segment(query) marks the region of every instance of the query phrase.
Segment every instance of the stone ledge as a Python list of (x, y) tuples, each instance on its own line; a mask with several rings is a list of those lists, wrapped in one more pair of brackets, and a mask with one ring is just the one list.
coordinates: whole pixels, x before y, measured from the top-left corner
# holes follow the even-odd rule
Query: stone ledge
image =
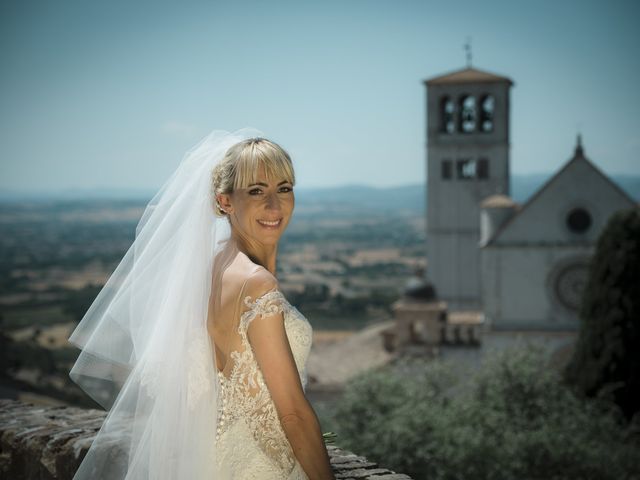
[[(89, 448), (106, 415), (103, 411), (63, 406), (38, 406), (13, 400), (0, 399), (0, 478), (31, 480), (64, 480), (71, 479)], [(374, 462), (330, 444), (327, 448), (336, 479), (353, 479), (412, 480), (409, 476), (380, 467)]]
[(385, 468), (381, 468), (374, 462), (369, 461), (364, 457), (356, 455), (349, 451), (345, 450), (333, 445), (327, 445), (327, 448), (331, 463), (336, 479), (354, 480), (356, 479), (360, 480), (364, 479), (369, 480), (377, 479), (390, 480), (413, 480), (405, 474), (399, 474)]

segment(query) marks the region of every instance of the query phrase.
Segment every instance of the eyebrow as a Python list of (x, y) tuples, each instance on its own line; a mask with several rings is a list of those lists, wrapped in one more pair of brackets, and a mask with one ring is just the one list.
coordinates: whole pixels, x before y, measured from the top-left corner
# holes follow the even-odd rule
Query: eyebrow
[[(248, 188), (254, 186), (261, 186), (268, 187), (268, 184), (262, 182), (258, 182), (258, 183), (251, 184), (246, 187)], [(286, 180), (285, 180), (281, 182), (277, 185), (279, 186), (286, 183), (290, 183)]]

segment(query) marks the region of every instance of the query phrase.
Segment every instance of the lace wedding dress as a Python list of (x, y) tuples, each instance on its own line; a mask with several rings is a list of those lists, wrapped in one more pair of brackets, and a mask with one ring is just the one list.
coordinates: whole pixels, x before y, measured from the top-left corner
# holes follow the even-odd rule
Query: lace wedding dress
[(254, 300), (249, 296), (244, 296), (244, 303), (249, 309), (242, 314), (238, 326), (242, 349), (231, 352), (229, 356), (232, 361), (230, 373), (226, 375), (218, 370), (221, 384), (218, 400), (218, 422), (216, 438), (217, 455), (216, 466), (220, 478), (244, 480), (299, 480), (309, 480), (295, 456), (279, 420), (275, 407), (247, 337), (247, 329), (252, 321), (260, 321), (262, 315), (271, 315), (282, 312), (287, 335), (303, 388), (307, 385), (306, 365), (312, 342), (312, 327), (303, 315), (289, 303), (278, 289), (273, 289)]

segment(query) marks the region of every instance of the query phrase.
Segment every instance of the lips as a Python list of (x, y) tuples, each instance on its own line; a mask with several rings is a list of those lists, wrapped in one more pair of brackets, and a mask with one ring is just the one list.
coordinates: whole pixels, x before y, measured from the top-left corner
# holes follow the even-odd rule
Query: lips
[(265, 220), (257, 220), (257, 222), (265, 228), (276, 229), (280, 226), (282, 219), (282, 218), (279, 219), (271, 221)]

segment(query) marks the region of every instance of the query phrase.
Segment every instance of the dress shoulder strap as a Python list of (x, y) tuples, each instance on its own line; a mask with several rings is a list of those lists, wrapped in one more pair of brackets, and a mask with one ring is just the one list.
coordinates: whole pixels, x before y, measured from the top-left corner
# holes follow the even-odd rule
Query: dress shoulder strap
[(240, 334), (245, 334), (250, 324), (256, 317), (260, 316), (264, 317), (286, 312), (288, 307), (288, 303), (281, 291), (276, 287), (266, 292), (259, 297), (252, 301), (251, 296), (245, 296), (243, 302), (249, 309), (242, 314), (240, 322)]

